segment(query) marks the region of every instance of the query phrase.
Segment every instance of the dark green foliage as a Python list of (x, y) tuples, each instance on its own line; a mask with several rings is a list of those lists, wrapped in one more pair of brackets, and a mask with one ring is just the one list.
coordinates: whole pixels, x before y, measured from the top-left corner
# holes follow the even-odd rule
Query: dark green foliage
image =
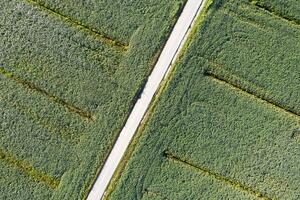
[(4, 200), (9, 199), (14, 199), (19, 196), (22, 197), (22, 200), (31, 200), (33, 196), (34, 197), (38, 197), (41, 199), (47, 199), (51, 196), (52, 190), (52, 189), (42, 182), (37, 183), (35, 179), (29, 178), (21, 171), (12, 167), (1, 161), (0, 164), (0, 191), (2, 192), (0, 197)]
[[(255, 199), (271, 199), (296, 200), (300, 198), (300, 153), (299, 133), (300, 123), (300, 36), (300, 27), (286, 19), (273, 14), (247, 1), (216, 1), (210, 8), (210, 14), (195, 35), (183, 57), (177, 65), (172, 78), (159, 100), (151, 117), (136, 144), (131, 157), (121, 173), (121, 177), (111, 191), (108, 199), (149, 199), (153, 196), (158, 199)], [(294, 1), (295, 8), (298, 3)]]
[(252, 2), (263, 9), (264, 9), (274, 14), (284, 18), (288, 20), (293, 21), (298, 24), (300, 24), (300, 1), (298, 0), (275, 0), (277, 1), (271, 0), (251, 0)]
[[(173, 14), (179, 8), (173, 7), (175, 1), (171, 4), (166, 1), (160, 1), (158, 4), (157, 0), (142, 0), (138, 1), (122, 0), (90, 0), (86, 1), (78, 0), (65, 1), (55, 0), (28, 0), (31, 1), (37, 2), (66, 16), (90, 27), (93, 29), (111, 37), (119, 41), (124, 44), (129, 44), (132, 36), (136, 30), (142, 26), (146, 25), (145, 21), (153, 20), (154, 17), (157, 17), (157, 9), (160, 9), (160, 14), (169, 14)], [(179, 3), (184, 1), (176, 1)]]
[(135, 101), (136, 95), (143, 85), (177, 18), (177, 13), (182, 7), (184, 1), (178, 0), (153, 2), (145, 1), (46, 1), (23, 0), (1, 0), (0, 29), (0, 162), (1, 167), (0, 182), (0, 199), (11, 200), (40, 199), (83, 199), (86, 195), (121, 129)]

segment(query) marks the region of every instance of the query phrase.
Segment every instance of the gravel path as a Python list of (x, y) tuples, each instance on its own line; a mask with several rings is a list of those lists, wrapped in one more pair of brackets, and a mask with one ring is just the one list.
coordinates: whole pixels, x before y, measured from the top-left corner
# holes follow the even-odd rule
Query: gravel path
[(171, 65), (175, 60), (188, 37), (197, 15), (199, 15), (204, 5), (204, 0), (188, 0), (185, 7), (174, 28), (150, 76), (149, 77), (142, 94), (135, 105), (115, 144), (98, 177), (93, 187), (88, 196), (87, 200), (100, 200), (102, 197), (118, 165), (122, 158), (146, 112), (160, 84), (166, 76)]

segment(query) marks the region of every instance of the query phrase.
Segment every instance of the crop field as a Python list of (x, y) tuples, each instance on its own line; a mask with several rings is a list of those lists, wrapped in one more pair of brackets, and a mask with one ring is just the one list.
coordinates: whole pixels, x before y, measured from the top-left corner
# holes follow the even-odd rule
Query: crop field
[(161, 94), (154, 103), (146, 121), (140, 128), (108, 190), (106, 199), (158, 199), (180, 200), (209, 199), (263, 199), (300, 200), (300, 65), (300, 26), (297, 20), (299, 16), (299, 1), (256, 1), (214, 0), (200, 17), (188, 44), (161, 90)]
[(0, 4), (0, 118), (0, 199), (6, 200), (77, 199), (85, 199), (96, 177), (112, 147), (145, 82), (155, 63), (158, 56), (184, 5), (185, 0), (163, 0), (158, 2), (153, 0), (123, 1), (92, 0), (88, 1), (74, 0), (65, 1), (49, 0), (2, 0)]
[(259, 7), (268, 11), (279, 17), (286, 19), (293, 23), (300, 24), (300, 2), (296, 0), (275, 0), (277, 1), (271, 0), (252, 0), (253, 3)]

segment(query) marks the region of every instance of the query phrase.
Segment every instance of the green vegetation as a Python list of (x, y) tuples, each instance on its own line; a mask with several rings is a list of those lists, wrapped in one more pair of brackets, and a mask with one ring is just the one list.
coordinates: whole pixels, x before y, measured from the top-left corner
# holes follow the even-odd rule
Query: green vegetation
[(293, 22), (299, 25), (300, 23), (300, 2), (297, 0), (275, 0), (277, 1), (271, 0), (251, 0), (253, 3), (261, 8), (273, 13), (274, 15), (278, 15), (278, 17), (281, 17)]
[(26, 0), (30, 2), (39, 4), (58, 13), (83, 25), (86, 26), (95, 31), (106, 35), (110, 38), (113, 38), (121, 44), (128, 45), (136, 30), (144, 26), (148, 26), (146, 21), (150, 22), (155, 18), (159, 17), (157, 8), (162, 16), (161, 20), (168, 15), (177, 13), (179, 8), (185, 0), (177, 1), (172, 0), (170, 4), (166, 1), (158, 2), (154, 0), (127, 1), (119, 0), (91, 0), (87, 1), (79, 0), (66, 1), (54, 0)]
[[(300, 129), (300, 57), (299, 53), (300, 43), (300, 26), (289, 20), (247, 0), (237, 1), (215, 0), (208, 10), (206, 18), (198, 27), (183, 55), (178, 62), (158, 101), (154, 103), (146, 123), (140, 129), (126, 156), (128, 161), (121, 166), (108, 192), (107, 199), (205, 199), (271, 199), (296, 200), (300, 198), (300, 162), (299, 155), (300, 145), (299, 141)], [(271, 4), (280, 9), (279, 0)], [(297, 8), (297, 1), (288, 1)]]
[(86, 197), (113, 144), (140, 92), (184, 4), (185, 0), (141, 1), (110, 1), (102, 0), (84, 1), (74, 0), (70, 1), (30, 0), (1, 0), (0, 28), (0, 114), (1, 118), (0, 125), (0, 199), (10, 200), (59, 199), (82, 199)]

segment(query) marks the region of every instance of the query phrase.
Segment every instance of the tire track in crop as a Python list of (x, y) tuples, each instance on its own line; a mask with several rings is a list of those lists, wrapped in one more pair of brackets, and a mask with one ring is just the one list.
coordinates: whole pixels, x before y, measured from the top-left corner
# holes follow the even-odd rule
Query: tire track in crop
[[(116, 70), (120, 67), (122, 57), (124, 56), (122, 52), (120, 52), (114, 51), (114, 54), (110, 52), (106, 52), (104, 56), (103, 53), (103, 48), (101, 48), (89, 45), (84, 41), (81, 41), (71, 37), (70, 40), (73, 44), (77, 45), (82, 49), (90, 51), (86, 58), (89, 60), (94, 60), (100, 62), (99, 68), (105, 73), (106, 73), (110, 76), (112, 76)], [(115, 80), (111, 78), (106, 77), (104, 78), (111, 82), (115, 84)]]
[(145, 190), (142, 196), (142, 200), (145, 195), (155, 197), (159, 197), (164, 200), (169, 200), (168, 198), (163, 195), (161, 195), (163, 194), (157, 191), (152, 190), (148, 188), (146, 189)]
[(53, 135), (57, 135), (58, 134), (62, 139), (74, 141), (75, 143), (78, 142), (76, 137), (72, 135), (71, 131), (65, 128), (58, 128), (55, 124), (50, 121), (39, 116), (38, 113), (35, 112), (31, 109), (30, 108), (28, 109), (24, 106), (18, 103), (13, 103), (9, 102), (9, 99), (1, 96), (0, 98), (0, 102), (2, 99), (7, 105), (4, 107), (10, 107), (14, 109), (21, 115), (28, 118), (31, 122), (40, 127), (46, 130)]
[(26, 162), (18, 159), (14, 156), (8, 153), (1, 149), (0, 150), (0, 161), (2, 160), (12, 167), (17, 169), (21, 171), (31, 178), (37, 181), (38, 182), (42, 182), (46, 184), (49, 187), (53, 189), (55, 189), (59, 186), (60, 180), (52, 177), (47, 174), (36, 169), (33, 166)]
[(287, 107), (281, 103), (276, 101), (272, 98), (270, 98), (271, 93), (270, 95), (268, 92), (248, 81), (244, 80), (237, 76), (231, 74), (222, 69), (222, 65), (211, 61), (207, 61), (216, 68), (212, 69), (212, 68), (204, 70), (204, 76), (208, 77), (213, 80), (221, 84), (224, 84), (229, 86), (255, 98), (264, 102), (281, 111), (299, 119), (300, 117), (300, 112)]
[(79, 21), (61, 13), (54, 9), (49, 7), (42, 3), (37, 1), (38, 0), (24, 0), (26, 1), (30, 4), (38, 7), (45, 11), (46, 11), (51, 15), (57, 17), (61, 19), (65, 22), (67, 22), (73, 26), (73, 27), (81, 29), (89, 33), (94, 36), (95, 36), (95, 38), (100, 40), (111, 46), (118, 48), (120, 50), (125, 52), (126, 51), (129, 49), (129, 44), (127, 44), (123, 42), (104, 34), (98, 31), (94, 28), (90, 27), (87, 25)]
[(254, 27), (266, 33), (270, 31), (272, 31), (274, 30), (269, 27), (265, 26), (253, 20), (247, 18), (231, 11), (224, 10), (220, 10), (220, 14), (221, 12), (222, 14), (227, 16), (238, 20), (241, 21), (241, 22)]
[(193, 164), (192, 162), (185, 160), (187, 159), (182, 159), (171, 152), (165, 149), (164, 154), (165, 158), (172, 162), (176, 163), (174, 164), (179, 164), (196, 171), (200, 172), (200, 173), (213, 178), (224, 183), (233, 187), (238, 190), (249, 194), (256, 197), (256, 198), (266, 200), (272, 200), (276, 199), (269, 196), (258, 191), (254, 188), (252, 188), (238, 181), (225, 176), (206, 167)]
[[(272, 32), (273, 33), (281, 34), (279, 29), (275, 28), (273, 24), (269, 24), (268, 21), (260, 21), (257, 19), (263, 20), (267, 20), (259, 16), (253, 12), (255, 7), (251, 6), (247, 3), (241, 3), (240, 7), (238, 8), (240, 13), (227, 9), (220, 9), (219, 12), (234, 19), (234, 18), (241, 21), (241, 22), (249, 25), (253, 27), (266, 33)], [(293, 30), (297, 30), (297, 32), (300, 30), (298, 26), (293, 27), (289, 26), (291, 28), (293, 28)], [(274, 17), (267, 15), (269, 19), (270, 18), (274, 19)], [(281, 24), (280, 22), (281, 25), (285, 24), (286, 26), (286, 23), (282, 23), (280, 20)], [(290, 35), (293, 32), (289, 32)], [(299, 33), (294, 33), (297, 34)]]
[(271, 15), (281, 19), (288, 23), (298, 26), (299, 29), (300, 27), (299, 28), (300, 25), (300, 21), (296, 19), (286, 16), (276, 11), (261, 4), (258, 1), (254, 0), (249, 0), (251, 4), (252, 3), (255, 6), (261, 10), (262, 10), (270, 14)]
[(10, 72), (5, 69), (4, 68), (2, 64), (0, 64), (0, 74), (1, 74), (5, 77), (16, 82), (17, 83), (31, 90), (38, 92), (43, 95), (47, 97), (50, 100), (63, 106), (67, 109), (72, 113), (76, 114), (89, 121), (94, 121), (94, 118), (91, 113), (80, 108), (65, 101), (66, 100), (61, 99), (53, 94), (52, 94), (41, 88), (32, 83), (25, 80), (17, 76)]

